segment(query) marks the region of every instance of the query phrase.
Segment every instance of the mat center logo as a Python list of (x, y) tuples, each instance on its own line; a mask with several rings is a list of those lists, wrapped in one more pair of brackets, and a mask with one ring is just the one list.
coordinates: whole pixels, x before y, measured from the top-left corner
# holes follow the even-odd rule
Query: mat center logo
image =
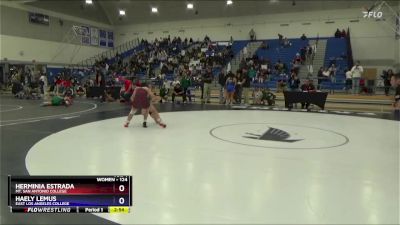
[(260, 135), (259, 134), (247, 133), (249, 132), (245, 133), (252, 136), (242, 136), (245, 138), (255, 139), (269, 141), (289, 142), (294, 142), (301, 141), (301, 139), (295, 139), (289, 140), (290, 136), (290, 134), (285, 131), (281, 130), (276, 128), (270, 127), (267, 131)]
[(348, 143), (348, 138), (344, 135), (332, 130), (321, 128), (297, 125), (287, 124), (261, 123), (242, 123), (238, 124), (231, 124), (218, 126), (210, 130), (210, 135), (222, 141), (235, 144), (252, 147), (279, 149), (321, 149), (332, 148), (342, 146)]

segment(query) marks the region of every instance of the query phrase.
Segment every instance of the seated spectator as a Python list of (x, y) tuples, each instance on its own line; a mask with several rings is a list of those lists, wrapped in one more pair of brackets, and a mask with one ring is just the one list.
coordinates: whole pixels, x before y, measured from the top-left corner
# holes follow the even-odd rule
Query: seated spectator
[(341, 37), (341, 33), (339, 29), (337, 29), (334, 35), (335, 38), (340, 38)]
[(290, 91), (297, 91), (299, 90), (300, 80), (296, 74), (294, 73), (292, 73), (288, 81), (288, 86)]
[(248, 75), (250, 78), (252, 82), (254, 82), (256, 78), (257, 73), (253, 65), (248, 71)]
[(262, 100), (263, 94), (261, 89), (260, 88), (256, 88), (253, 95), (254, 95), (254, 104), (258, 105), (262, 104)]
[(275, 103), (276, 95), (275, 95), (268, 89), (263, 89), (262, 92), (263, 95), (262, 96), (261, 103), (264, 105), (266, 101), (269, 106), (275, 105)]
[(263, 41), (261, 45), (261, 49), (265, 50), (269, 49), (269, 47), (267, 41)]
[(85, 91), (83, 87), (81, 86), (77, 86), (76, 90), (76, 94), (80, 97), (84, 96), (85, 95)]
[(283, 41), (283, 47), (290, 47), (291, 45), (291, 44), (287, 38), (285, 37)]
[(301, 40), (306, 40), (307, 38), (304, 33), (303, 33), (301, 37)]
[(180, 82), (177, 82), (174, 88), (172, 95), (172, 100), (173, 104), (175, 101), (175, 97), (178, 96), (182, 96), (182, 102), (185, 103), (186, 101), (186, 94), (184, 90), (181, 86)]
[[(312, 82), (312, 80), (306, 80), (304, 84), (301, 86), (301, 90), (304, 92), (314, 92), (315, 90), (315, 88)], [(306, 108), (307, 110), (309, 107), (310, 103), (308, 102), (302, 102), (301, 105), (302, 105), (302, 109)]]

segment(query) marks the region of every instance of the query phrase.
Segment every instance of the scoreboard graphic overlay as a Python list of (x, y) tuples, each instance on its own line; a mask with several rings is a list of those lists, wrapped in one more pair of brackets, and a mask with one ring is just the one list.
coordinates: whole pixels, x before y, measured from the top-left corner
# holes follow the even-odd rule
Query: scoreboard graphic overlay
[(132, 176), (8, 176), (8, 186), (9, 192), (8, 205), (12, 213), (129, 213), (132, 205)]

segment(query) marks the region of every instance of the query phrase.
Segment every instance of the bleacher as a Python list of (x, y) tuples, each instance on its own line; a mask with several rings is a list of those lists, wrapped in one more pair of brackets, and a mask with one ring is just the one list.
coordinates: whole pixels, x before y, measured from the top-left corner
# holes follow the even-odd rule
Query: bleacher
[(232, 50), (234, 54), (235, 55), (239, 53), (249, 42), (249, 41), (242, 40), (240, 41), (234, 41), (232, 44)]
[[(261, 48), (257, 50), (256, 55), (261, 59), (268, 59), (273, 66), (279, 59), (282, 63), (286, 64), (287, 72), (291, 69), (290, 63), (292, 62), (296, 55), (296, 53), (300, 53), (300, 49), (308, 45), (308, 40), (294, 39), (288, 39), (292, 46), (286, 47), (282, 47), (279, 42), (279, 39), (274, 39), (272, 40), (267, 40), (268, 45), (269, 49), (261, 49)], [(253, 84), (254, 87), (263, 87), (271, 89), (275, 89), (279, 80), (285, 79), (285, 77), (280, 76), (277, 74), (273, 74), (268, 81), (264, 84)]]
[(348, 48), (347, 44), (346, 39), (342, 38), (337, 38), (331, 37), (333, 38), (328, 38), (327, 43), (326, 52), (325, 56), (324, 67), (329, 68), (334, 63), (337, 69), (335, 80), (333, 83), (329, 80), (321, 82), (321, 89), (334, 90), (343, 90), (345, 87), (345, 82), (346, 78), (345, 75), (345, 71), (348, 67), (348, 62), (346, 57), (347, 55), (347, 48)]

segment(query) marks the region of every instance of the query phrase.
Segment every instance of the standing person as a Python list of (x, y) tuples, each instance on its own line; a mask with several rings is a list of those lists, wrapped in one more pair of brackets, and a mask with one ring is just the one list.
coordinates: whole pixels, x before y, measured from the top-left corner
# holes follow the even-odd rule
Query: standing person
[[(224, 104), (224, 101), (227, 102), (226, 84), (227, 76), (225, 74), (224, 70), (221, 70), (221, 71), (218, 77), (219, 89), (219, 102), (220, 104)], [(231, 73), (229, 72), (228, 72), (229, 74)]]
[(150, 104), (150, 100), (152, 95), (151, 91), (146, 86), (146, 84), (142, 84), (142, 87), (135, 87), (135, 88), (131, 97), (131, 101), (132, 107), (131, 105), (131, 110), (128, 115), (127, 120), (124, 125), (124, 127), (128, 127), (131, 120), (132, 119), (135, 112), (140, 109), (144, 118), (144, 120), (142, 125), (145, 129), (147, 126), (147, 119), (149, 111)]
[(364, 71), (362, 66), (360, 65), (360, 61), (357, 61), (355, 66), (351, 69), (352, 75), (352, 88), (353, 94), (357, 94), (357, 96), (360, 92), (360, 81), (363, 71)]
[(133, 93), (134, 87), (133, 89), (132, 84), (133, 78), (129, 78), (131, 79), (124, 79), (124, 83), (123, 90), (121, 90), (121, 96), (124, 102), (129, 102), (129, 100)]
[(47, 88), (48, 84), (46, 75), (42, 73), (42, 74), (39, 79), (40, 86), (42, 98), (46, 99), (47, 97)]
[(346, 70), (345, 75), (346, 76), (345, 87), (346, 92), (347, 94), (352, 87), (352, 72), (350, 70)]
[(248, 51), (247, 46), (245, 46), (242, 51), (243, 53), (243, 59), (245, 59), (246, 60), (248, 56)]
[(212, 74), (211, 68), (207, 68), (207, 70), (204, 75), (203, 77), (204, 89), (203, 87), (204, 91), (202, 102), (204, 104), (205, 102), (210, 103), (210, 102), (211, 84), (213, 79)]
[(256, 35), (254, 29), (252, 28), (249, 33), (250, 39), (251, 41), (255, 41), (256, 39)]
[(162, 120), (160, 116), (158, 111), (154, 105), (154, 101), (155, 102), (162, 100), (160, 98), (153, 95), (150, 96), (150, 101), (149, 114), (153, 119), (156, 123), (157, 124), (163, 128), (166, 128), (166, 125)]
[(242, 73), (240, 69), (238, 71), (237, 69), (236, 77), (236, 81), (234, 97), (236, 105), (237, 104), (241, 104), (242, 98), (242, 82), (241, 84), (242, 78)]
[(395, 118), (396, 120), (400, 120), (400, 75), (399, 73), (395, 75), (392, 75), (391, 78), (391, 86), (395, 88), (395, 92), (394, 101), (392, 105), (393, 105)]
[(189, 99), (189, 102), (192, 102), (191, 95), (189, 88), (192, 85), (191, 80), (187, 72), (185, 71), (181, 80), (181, 82), (180, 82), (182, 87), (186, 97), (187, 95)]
[(384, 83), (384, 91), (386, 96), (390, 95), (389, 94), (389, 92), (391, 84), (391, 77), (394, 75), (392, 70), (390, 68), (386, 73), (385, 70), (382, 76)]
[(229, 73), (227, 78), (226, 79), (225, 83), (226, 97), (226, 105), (232, 105), (234, 98), (235, 88), (236, 84), (236, 80), (233, 73)]
[(241, 82), (242, 86), (243, 93), (244, 97), (244, 104), (248, 105), (249, 103), (249, 99), (250, 83), (250, 78), (247, 72), (242, 72)]

